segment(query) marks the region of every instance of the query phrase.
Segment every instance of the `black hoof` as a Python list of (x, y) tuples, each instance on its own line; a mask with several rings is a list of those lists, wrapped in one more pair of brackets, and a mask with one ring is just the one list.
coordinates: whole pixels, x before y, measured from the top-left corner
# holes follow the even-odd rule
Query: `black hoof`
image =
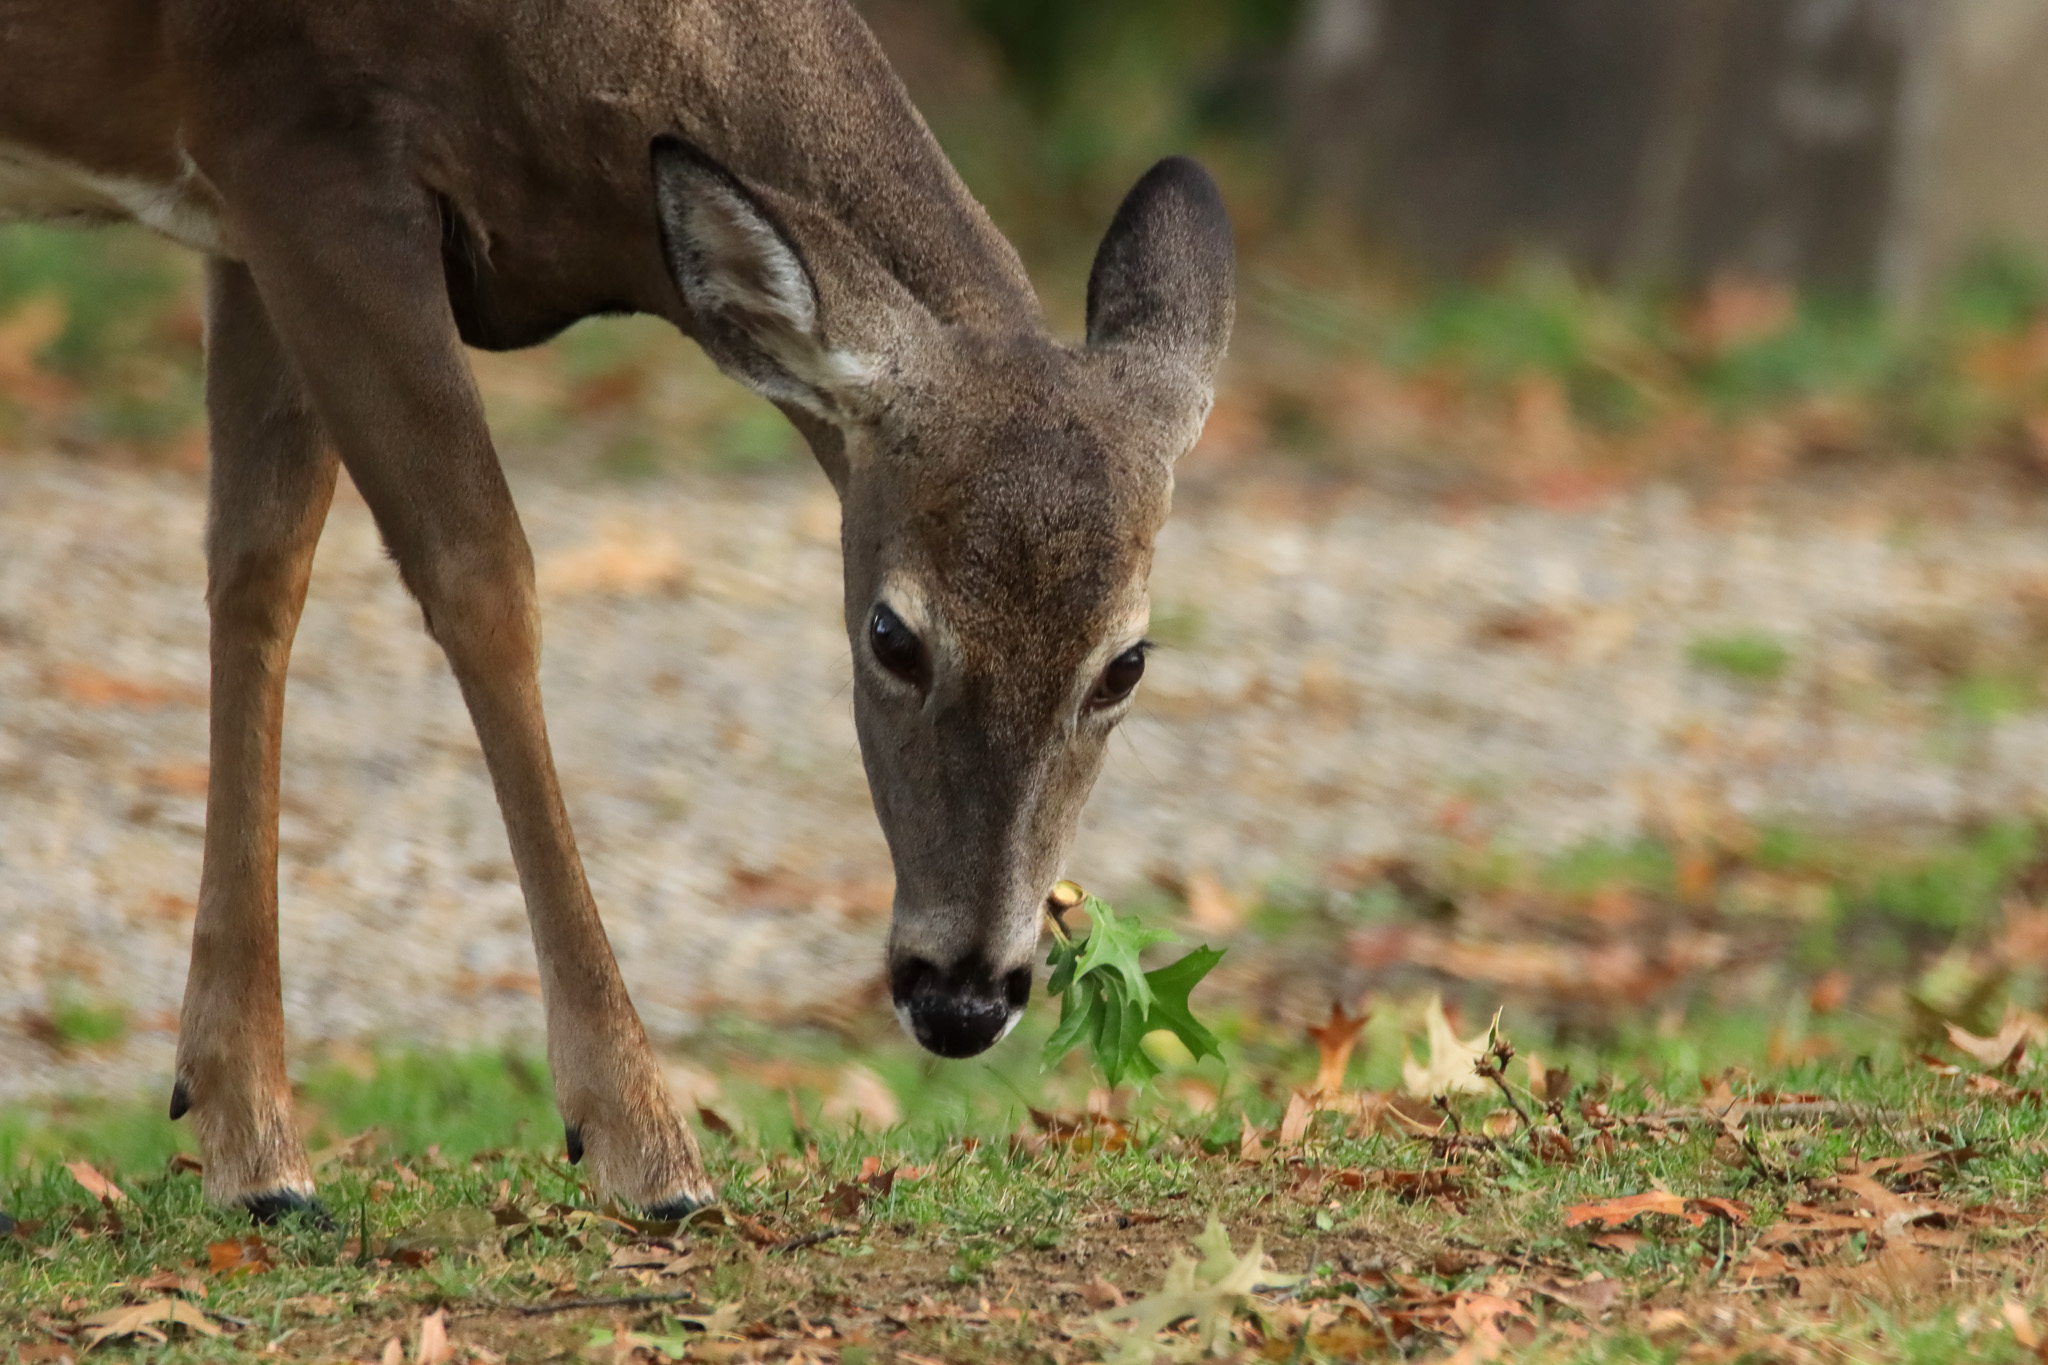
[(580, 1164), (584, 1154), (584, 1149), (579, 1127), (565, 1125), (565, 1139), (568, 1163), (572, 1165)]
[(673, 1198), (644, 1207), (644, 1215), (647, 1220), (660, 1222), (684, 1220), (697, 1211), (710, 1205), (711, 1200), (699, 1200), (687, 1195), (679, 1195)]
[(336, 1226), (322, 1203), (315, 1197), (293, 1191), (281, 1190), (250, 1196), (239, 1201), (258, 1225), (273, 1225), (288, 1217), (300, 1218), (322, 1231), (333, 1232)]
[(190, 1100), (188, 1090), (184, 1080), (175, 1081), (169, 1107), (169, 1118), (173, 1121), (180, 1120), (190, 1109)]
[(0, 1210), (0, 1238), (12, 1233), (15, 1227), (15, 1220), (4, 1212)]

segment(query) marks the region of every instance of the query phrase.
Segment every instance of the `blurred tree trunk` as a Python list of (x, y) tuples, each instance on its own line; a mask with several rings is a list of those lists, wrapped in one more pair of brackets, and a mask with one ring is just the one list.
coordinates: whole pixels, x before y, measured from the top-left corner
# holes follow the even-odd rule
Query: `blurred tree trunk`
[(1437, 267), (1465, 270), (1513, 251), (1548, 252), (1610, 277), (1688, 285), (1723, 269), (1857, 290), (1878, 283), (1911, 180), (1903, 114), (1916, 92), (1915, 57), (1928, 43), (1923, 0), (1313, 0), (1301, 36), (1291, 90), (1290, 159), (1301, 189), (1350, 209), (1389, 243)]

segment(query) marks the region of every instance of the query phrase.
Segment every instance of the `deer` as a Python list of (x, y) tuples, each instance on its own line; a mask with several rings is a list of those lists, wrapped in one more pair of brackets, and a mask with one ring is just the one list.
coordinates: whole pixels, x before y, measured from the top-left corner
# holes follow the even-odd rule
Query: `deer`
[(857, 743), (895, 875), (885, 974), (896, 1013), (921, 1047), (946, 1058), (976, 1055), (1008, 1033), (1028, 1003), (1045, 899), (1062, 876), (1082, 810), (1146, 666), (1149, 570), (1180, 458), (1200, 436), (1234, 320), (1233, 229), (1216, 183), (1194, 160), (1162, 159), (1130, 188), (1100, 241), (1087, 284), (1084, 339), (1056, 339), (1018, 255), (963, 183), (848, 0), (560, 0), (548, 5), (452, 0), (0, 0), (0, 217), (138, 222), (204, 255), (210, 766), (199, 887), (169, 1113), (193, 1121), (209, 1200), (264, 1220), (322, 1214), (288, 1085), (277, 920), (279, 786), (287, 665), (324, 519), (344, 468), (460, 687), (502, 815), (536, 950), (552, 1085), (570, 1162), (583, 1162), (598, 1193), (661, 1218), (681, 1217), (717, 1196), (628, 993), (587, 882), (557, 777), (537, 678), (541, 639), (533, 563), (463, 349), (528, 348), (593, 314), (664, 317), (795, 425), (838, 497)]

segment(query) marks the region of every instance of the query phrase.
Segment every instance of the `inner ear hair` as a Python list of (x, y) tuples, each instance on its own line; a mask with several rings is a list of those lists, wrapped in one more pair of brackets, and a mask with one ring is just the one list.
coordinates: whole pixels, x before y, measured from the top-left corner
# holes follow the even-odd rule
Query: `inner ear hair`
[(720, 368), (767, 398), (829, 415), (833, 408), (832, 394), (860, 381), (866, 367), (826, 346), (822, 333), (819, 292), (808, 262), (773, 205), (698, 147), (677, 137), (662, 137), (652, 145), (652, 163), (663, 244), (673, 278), (690, 311), (693, 333)]
[(671, 268), (693, 309), (747, 311), (803, 334), (817, 328), (817, 287), (806, 263), (772, 208), (729, 171), (694, 145), (677, 138), (663, 138), (654, 144), (657, 192)]

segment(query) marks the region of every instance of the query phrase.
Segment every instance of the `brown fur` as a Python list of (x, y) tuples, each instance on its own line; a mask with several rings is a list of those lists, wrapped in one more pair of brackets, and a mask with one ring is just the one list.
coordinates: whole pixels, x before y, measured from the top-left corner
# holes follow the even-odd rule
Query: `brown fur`
[[(666, 315), (798, 423), (842, 498), (858, 733), (899, 882), (890, 953), (904, 1007), (996, 1019), (1027, 979), (1039, 905), (1061, 864), (1121, 705), (1099, 704), (1102, 672), (1141, 632), (1152, 540), (1168, 509), (1172, 463), (1197, 434), (1230, 325), (1230, 233), (1213, 187), (1191, 162), (1163, 162), (1133, 192), (1105, 239), (1090, 286), (1088, 345), (1051, 340), (1017, 257), (959, 182), (864, 27), (842, 0), (569, 0), (553, 5), (455, 0), (0, 0), (0, 211), (136, 217), (210, 250), (208, 402), (214, 455), (208, 548), (213, 674), (209, 820), (174, 1102), (198, 1122), (212, 1197), (261, 1209), (310, 1196), (311, 1175), (289, 1115), (275, 929), (278, 766), (285, 664), (338, 464), (359, 487), (463, 690), (503, 811), (539, 954), (558, 1106), (606, 1191), (670, 1210), (712, 1195), (626, 993), (585, 880), (554, 773), (536, 679), (540, 637), (529, 556), (460, 346), (525, 346), (594, 311)], [(879, 604), (916, 630), (931, 667), (915, 689), (877, 663), (866, 634)]]

